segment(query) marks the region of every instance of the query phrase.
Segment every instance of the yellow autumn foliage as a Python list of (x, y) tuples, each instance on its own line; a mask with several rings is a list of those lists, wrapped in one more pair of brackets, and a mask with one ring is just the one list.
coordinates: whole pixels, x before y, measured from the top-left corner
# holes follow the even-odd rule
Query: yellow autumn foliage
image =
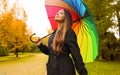
[[(0, 44), (1, 46), (9, 48), (11, 51), (15, 51), (17, 47), (20, 51), (21, 49), (21, 48), (29, 44), (30, 42), (29, 38), (29, 34), (26, 27), (27, 27), (26, 22), (27, 16), (23, 8), (17, 7), (17, 5), (16, 7), (17, 3), (14, 3), (13, 7), (8, 11), (9, 10), (6, 10), (7, 5), (6, 2), (7, 4), (6, 0), (3, 0), (4, 3), (3, 7), (4, 13), (3, 12), (0, 16)], [(20, 10), (20, 14), (19, 12)]]

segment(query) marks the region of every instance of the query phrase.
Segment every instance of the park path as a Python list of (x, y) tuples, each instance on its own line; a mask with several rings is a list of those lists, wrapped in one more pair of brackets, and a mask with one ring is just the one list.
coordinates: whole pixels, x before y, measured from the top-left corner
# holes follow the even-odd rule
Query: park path
[(26, 59), (27, 58), (23, 59), (15, 60), (12, 61), (2, 62), (2, 64), (0, 64), (0, 75), (45, 75), (46, 71), (46, 68), (47, 56), (42, 54), (35, 54), (35, 55), (30, 57)]

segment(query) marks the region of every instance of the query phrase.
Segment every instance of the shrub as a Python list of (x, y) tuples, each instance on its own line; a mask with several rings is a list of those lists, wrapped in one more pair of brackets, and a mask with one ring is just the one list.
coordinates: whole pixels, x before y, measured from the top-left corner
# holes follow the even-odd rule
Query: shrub
[(0, 46), (0, 56), (8, 56), (9, 55), (9, 51), (8, 48), (6, 48), (2, 46)]

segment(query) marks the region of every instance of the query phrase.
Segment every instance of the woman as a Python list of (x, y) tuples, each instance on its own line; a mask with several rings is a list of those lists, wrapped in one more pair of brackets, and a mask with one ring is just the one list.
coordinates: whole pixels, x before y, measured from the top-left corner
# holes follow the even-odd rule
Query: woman
[[(71, 28), (72, 23), (72, 19), (70, 13), (63, 9), (61, 10), (56, 14), (55, 19), (55, 20), (58, 24), (58, 29), (53, 32), (49, 38), (48, 45), (48, 47), (41, 43), (40, 39), (39, 38), (37, 43), (36, 43), (38, 47), (39, 47), (42, 52), (48, 55), (49, 55), (49, 57), (47, 65), (47, 75), (76, 75), (75, 72), (74, 63), (77, 70), (80, 75), (87, 75), (87, 71), (84, 65), (82, 58), (80, 54), (80, 50), (77, 43), (77, 38), (74, 32)], [(70, 56), (69, 57), (70, 53), (71, 55), (73, 59), (73, 61)]]

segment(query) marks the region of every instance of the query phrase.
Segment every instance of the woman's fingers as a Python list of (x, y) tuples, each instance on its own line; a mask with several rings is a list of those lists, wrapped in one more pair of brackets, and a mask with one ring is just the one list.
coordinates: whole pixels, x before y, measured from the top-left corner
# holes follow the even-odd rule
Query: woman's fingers
[(37, 38), (35, 45), (36, 43), (37, 46), (41, 44), (41, 40), (38, 36), (38, 40)]

